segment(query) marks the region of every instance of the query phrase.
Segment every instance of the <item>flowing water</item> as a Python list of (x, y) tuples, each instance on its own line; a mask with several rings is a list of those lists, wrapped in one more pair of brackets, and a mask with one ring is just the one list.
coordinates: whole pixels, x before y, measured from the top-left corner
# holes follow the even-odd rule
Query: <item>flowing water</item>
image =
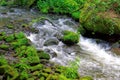
[[(109, 44), (103, 41), (97, 43), (95, 39), (92, 39), (86, 38), (81, 35), (80, 36), (80, 40), (78, 44), (71, 46), (67, 46), (59, 40), (64, 35), (62, 34), (64, 30), (68, 30), (70, 31), (77, 32), (77, 29), (78, 23), (77, 23), (70, 18), (53, 15), (43, 15), (49, 19), (49, 20), (38, 21), (38, 22), (33, 23), (32, 27), (33, 27), (39, 30), (39, 33), (36, 34), (31, 32), (32, 33), (26, 34), (29, 40), (30, 39), (32, 41), (33, 45), (35, 45), (38, 50), (43, 50), (50, 54), (51, 58), (50, 61), (54, 62), (58, 64), (65, 65), (63, 66), (69, 65), (69, 62), (74, 60), (77, 58), (81, 59), (80, 60), (79, 65), (79, 70), (78, 70), (81, 76), (88, 75), (94, 77), (94, 80), (120, 80), (120, 57), (115, 55), (113, 55), (113, 53), (109, 51), (110, 47)], [(12, 8), (12, 10), (4, 8), (0, 8), (0, 27), (6, 25), (7, 23), (12, 21), (17, 23), (16, 27), (17, 26), (19, 26), (18, 22), (20, 22), (22, 23), (26, 21), (26, 22), (30, 22), (31, 20), (41, 16), (32, 10), (30, 11), (19, 9)], [(0, 31), (2, 30), (1, 28)], [(8, 29), (7, 30), (8, 32)]]
[[(45, 21), (45, 23), (44, 24), (36, 23), (32, 26), (35, 27), (40, 30), (38, 34), (32, 34), (32, 33), (27, 37), (31, 40), (38, 50), (43, 50), (47, 52), (51, 55), (51, 57), (50, 61), (63, 65), (68, 65), (69, 62), (76, 59), (76, 57), (78, 57), (80, 58), (79, 69), (79, 73), (82, 75), (80, 76), (89, 75), (95, 78), (93, 79), (95, 80), (119, 80), (120, 78), (120, 57), (113, 55), (113, 53), (109, 51), (110, 47), (109, 44), (106, 43), (101, 41), (100, 43), (97, 43), (95, 39), (91, 39), (85, 38), (84, 37), (80, 35), (80, 40), (78, 44), (76, 45), (71, 46), (67, 46), (60, 41), (59, 39), (62, 35), (62, 31), (67, 30), (76, 32), (76, 29), (74, 28), (77, 24), (70, 19), (67, 19), (61, 18), (52, 22), (57, 26), (53, 26), (49, 21)], [(70, 24), (65, 24), (67, 23), (72, 23)]]

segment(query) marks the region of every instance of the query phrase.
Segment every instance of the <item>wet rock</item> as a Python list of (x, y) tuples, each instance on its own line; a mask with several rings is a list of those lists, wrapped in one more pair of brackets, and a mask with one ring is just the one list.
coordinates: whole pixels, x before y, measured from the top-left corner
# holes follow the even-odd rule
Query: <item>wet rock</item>
[(112, 48), (120, 48), (120, 43), (118, 42), (112, 44)]
[(62, 34), (58, 32), (57, 32), (53, 34), (53, 36), (60, 40), (62, 38)]
[(43, 51), (38, 51), (38, 55), (40, 59), (44, 59), (49, 60), (50, 59), (50, 55), (46, 53)]
[(57, 52), (56, 54), (53, 50), (47, 49), (44, 50), (44, 51), (50, 54), (51, 57), (54, 58), (52, 57), (57, 57)]
[(112, 48), (111, 51), (117, 55), (119, 55), (120, 57), (120, 48)]
[(46, 40), (44, 44), (44, 46), (57, 45), (58, 45), (59, 41), (57, 40), (59, 39), (53, 38)]

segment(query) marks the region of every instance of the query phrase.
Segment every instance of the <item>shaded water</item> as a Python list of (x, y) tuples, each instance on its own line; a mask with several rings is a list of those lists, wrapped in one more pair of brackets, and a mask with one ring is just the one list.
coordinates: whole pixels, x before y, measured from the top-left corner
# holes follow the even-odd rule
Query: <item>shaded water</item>
[[(63, 36), (62, 32), (65, 30), (76, 32), (77, 27), (78, 23), (77, 23), (70, 18), (53, 15), (43, 15), (50, 19), (53, 23), (52, 25), (51, 22), (45, 20), (45, 21), (34, 23), (32, 27), (38, 28), (39, 32), (38, 34), (31, 33), (28, 35), (27, 36), (32, 42), (36, 47), (39, 50), (43, 50), (49, 53), (51, 57), (50, 61), (63, 65), (68, 65), (69, 61), (75, 60), (77, 56), (78, 57), (80, 58), (80, 63), (79, 70), (78, 70), (81, 76), (88, 75), (94, 77), (94, 80), (120, 80), (120, 57), (118, 56), (112, 55), (114, 54), (110, 52), (109, 49), (110, 48), (108, 44), (102, 42), (98, 44), (94, 39), (92, 39), (84, 38), (84, 37), (80, 35), (80, 40), (78, 44), (76, 45), (71, 46), (67, 46), (60, 41), (59, 39)], [(0, 28), (4, 26), (9, 23), (14, 22), (15, 26), (19, 29), (22, 23), (26, 23), (32, 21), (30, 20), (35, 19), (41, 16), (34, 11), (33, 10), (29, 11), (22, 9), (15, 9), (17, 8), (8, 9), (3, 7), (1, 8), (0, 9)], [(9, 32), (9, 29), (3, 29), (5, 30)], [(3, 30), (1, 29), (0, 29), (1, 32)]]

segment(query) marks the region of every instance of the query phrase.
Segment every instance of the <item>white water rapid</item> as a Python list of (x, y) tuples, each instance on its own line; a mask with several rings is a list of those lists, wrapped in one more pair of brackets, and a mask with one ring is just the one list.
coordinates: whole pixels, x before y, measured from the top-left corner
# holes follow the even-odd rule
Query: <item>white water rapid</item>
[(50, 61), (63, 65), (67, 65), (69, 61), (74, 60), (75, 60), (76, 57), (79, 57), (80, 59), (79, 68), (79, 72), (81, 76), (88, 75), (93, 77), (94, 79), (95, 80), (120, 80), (120, 57), (113, 55), (113, 53), (109, 51), (109, 45), (105, 43), (101, 43), (97, 44), (95, 40), (91, 39), (85, 38), (82, 36), (80, 36), (80, 40), (78, 44), (76, 45), (71, 46), (67, 46), (60, 41), (59, 39), (62, 35), (62, 31), (67, 30), (73, 31), (76, 32), (76, 27), (74, 27), (78, 25), (73, 21), (71, 19), (67, 19), (61, 18), (57, 20), (53, 20), (53, 23), (57, 26), (53, 26), (49, 21), (45, 21), (44, 23), (34, 23), (33, 26), (39, 30), (39, 32), (38, 34), (30, 33), (30, 35), (28, 35), (28, 38), (31, 40), (38, 50), (43, 50), (49, 53), (51, 57)]

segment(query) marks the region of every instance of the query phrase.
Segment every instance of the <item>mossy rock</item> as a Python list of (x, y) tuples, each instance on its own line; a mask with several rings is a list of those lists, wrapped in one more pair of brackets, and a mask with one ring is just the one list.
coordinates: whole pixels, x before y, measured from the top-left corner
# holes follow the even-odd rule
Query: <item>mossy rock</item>
[(3, 41), (6, 36), (6, 33), (4, 32), (0, 32), (0, 42), (2, 39)]
[(11, 46), (15, 49), (19, 47), (24, 45), (28, 46), (29, 44), (29, 40), (27, 38), (23, 38), (21, 39), (17, 39), (16, 41), (12, 42), (11, 41)]
[(62, 38), (63, 43), (68, 44), (66, 45), (70, 45), (77, 44), (79, 41), (79, 34), (78, 34), (74, 32), (69, 31), (65, 31), (63, 32), (64, 36)]
[(0, 66), (0, 70), (4, 70), (5, 71), (4, 74), (8, 74), (9, 77), (10, 75), (10, 80), (15, 80), (18, 76), (19, 74), (16, 69), (11, 66), (7, 65), (2, 65), (4, 66)]
[(72, 80), (67, 78), (63, 75), (59, 75), (58, 78), (59, 76), (58, 80)]
[(79, 79), (81, 80), (93, 80), (93, 78), (89, 76), (85, 76), (81, 78)]
[[(29, 78), (26, 80), (36, 80), (33, 78)], [(40, 80), (41, 80), (41, 79), (40, 78)]]
[(38, 55), (40, 59), (44, 59), (49, 60), (50, 59), (50, 55), (49, 54), (44, 52), (45, 51), (40, 51), (39, 50)]
[(30, 70), (31, 68), (31, 72), (32, 71), (42, 70), (43, 69), (43, 65), (41, 64), (39, 64), (35, 66), (31, 66)]
[(42, 76), (42, 78), (41, 76), (39, 80), (46, 80), (45, 77)]
[(5, 26), (9, 29), (13, 29), (14, 27), (15, 26), (9, 25)]
[(13, 34), (9, 35), (5, 37), (5, 41), (9, 42), (14, 41), (15, 38)]
[(52, 72), (51, 68), (47, 68), (42, 70), (45, 72), (48, 73)]
[(0, 56), (0, 66), (7, 65), (8, 63), (8, 62), (5, 58), (4, 56)]
[(0, 41), (4, 40), (4, 36), (0, 36)]
[(92, 31), (96, 33), (108, 34), (109, 35), (116, 34), (120, 35), (120, 19), (112, 18), (108, 18), (104, 16), (102, 16), (96, 15), (96, 17), (95, 15), (93, 19), (89, 19), (86, 21), (87, 22), (82, 25), (87, 29), (87, 30)]
[(47, 73), (42, 72), (41, 75), (45, 77), (48, 77), (50, 75)]
[(27, 71), (25, 70), (24, 70), (20, 73), (19, 80), (25, 80), (29, 78), (29, 75)]
[(18, 32), (20, 33), (15, 33), (15, 38), (17, 39), (26, 38), (25, 34), (22, 32)]
[(7, 50), (9, 50), (9, 45), (3, 44), (1, 46), (0, 44), (0, 49)]

